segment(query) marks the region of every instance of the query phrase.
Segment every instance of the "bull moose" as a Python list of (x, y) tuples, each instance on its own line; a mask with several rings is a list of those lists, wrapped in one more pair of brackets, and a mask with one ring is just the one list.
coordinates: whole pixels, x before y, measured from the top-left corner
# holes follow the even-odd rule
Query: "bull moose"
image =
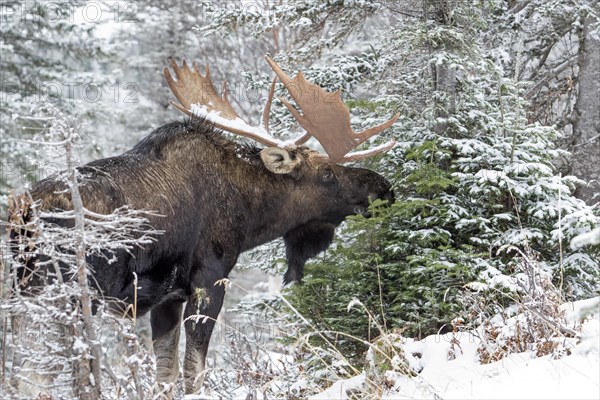
[[(99, 257), (89, 259), (94, 275), (90, 282), (106, 296), (131, 304), (135, 298), (138, 316), (150, 311), (158, 380), (162, 382), (174, 382), (179, 375), (178, 345), (182, 313), (185, 317), (186, 348), (183, 368), (186, 393), (196, 393), (202, 385), (205, 360), (212, 331), (223, 302), (225, 288), (214, 283), (227, 277), (242, 252), (280, 237), (284, 240), (288, 265), (284, 278), (285, 283), (302, 280), (305, 261), (328, 248), (332, 241), (335, 229), (347, 216), (359, 213), (366, 214), (370, 202), (376, 199), (395, 201), (390, 183), (380, 175), (370, 170), (340, 165), (389, 150), (394, 145), (393, 141), (366, 151), (350, 153), (355, 147), (392, 125), (398, 117), (359, 133), (351, 130), (349, 111), (342, 101), (339, 92), (329, 93), (306, 80), (300, 71), (293, 80), (268, 56), (267, 61), (275, 73), (263, 115), (262, 126), (251, 126), (240, 118), (229, 102), (225, 84), (219, 96), (211, 81), (208, 68), (203, 76), (194, 63), (191, 69), (184, 60), (181, 68), (174, 60), (170, 63), (176, 77), (165, 67), (166, 81), (180, 103), (174, 106), (191, 117), (159, 127), (124, 154), (91, 162), (79, 168), (79, 187), (85, 207), (97, 213), (107, 214), (125, 205), (138, 210), (151, 210), (150, 224), (156, 229), (164, 232), (151, 244), (118, 254), (116, 262), (110, 263)], [(281, 80), (296, 104), (280, 99), (307, 132), (295, 140), (283, 142), (270, 135), (268, 119), (277, 79)], [(72, 210), (70, 197), (64, 182), (56, 178), (48, 178), (35, 184), (30, 193), (40, 210)], [(251, 139), (266, 146), (262, 148), (229, 140), (221, 130)], [(324, 154), (303, 146), (312, 137), (316, 138), (325, 150)], [(210, 317), (202, 322), (194, 323), (186, 317), (199, 314)], [(135, 288), (134, 271), (138, 278)]]

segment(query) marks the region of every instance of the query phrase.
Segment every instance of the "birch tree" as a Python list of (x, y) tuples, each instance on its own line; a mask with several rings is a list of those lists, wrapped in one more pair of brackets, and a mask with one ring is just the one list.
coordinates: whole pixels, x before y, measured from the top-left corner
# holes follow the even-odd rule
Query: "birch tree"
[(578, 188), (576, 194), (587, 202), (591, 204), (600, 202), (600, 20), (598, 14), (592, 13), (590, 9), (583, 17), (583, 25), (580, 35), (580, 44), (578, 60), (579, 73), (578, 78), (578, 94), (573, 117), (573, 131), (571, 169), (572, 173), (586, 181), (586, 185)]
[(490, 31), (482, 34), (487, 37), (487, 44), (495, 53), (495, 61), (523, 83), (528, 121), (556, 126), (561, 135), (557, 140), (561, 147), (570, 152), (572, 156), (562, 156), (555, 160), (564, 173), (570, 173), (586, 181), (577, 188), (576, 195), (591, 204), (599, 200), (592, 200), (600, 187), (598, 180), (600, 173), (598, 133), (598, 121), (600, 117), (599, 82), (599, 27), (600, 3), (594, 0), (518, 0), (520, 1), (498, 3), (496, 12), (492, 14), (492, 23)]

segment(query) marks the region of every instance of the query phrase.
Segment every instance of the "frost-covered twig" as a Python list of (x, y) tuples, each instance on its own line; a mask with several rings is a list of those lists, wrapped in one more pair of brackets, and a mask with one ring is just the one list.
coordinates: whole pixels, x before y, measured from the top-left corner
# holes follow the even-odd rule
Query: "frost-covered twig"
[[(148, 351), (139, 345), (132, 323), (102, 310), (110, 306), (90, 285), (94, 278), (87, 262), (90, 257), (100, 256), (112, 259), (120, 252), (151, 243), (159, 233), (148, 224), (148, 217), (156, 215), (149, 211), (138, 211), (123, 207), (110, 214), (99, 214), (85, 208), (79, 190), (74, 147), (77, 137), (77, 125), (58, 112), (55, 117), (48, 119), (50, 125), (46, 131), (59, 138), (52, 144), (63, 143), (68, 170), (54, 178), (65, 182), (73, 210), (40, 210), (29, 194), (21, 195), (15, 209), (27, 210), (16, 214), (11, 223), (11, 229), (17, 234), (4, 246), (16, 255), (12, 270), (13, 289), (11, 297), (0, 301), (0, 315), (14, 318), (11, 328), (14, 339), (14, 353), (7, 362), (14, 399), (25, 399), (41, 396), (60, 398), (118, 399), (125, 392), (130, 399), (152, 398), (155, 372), (154, 362)], [(107, 344), (106, 332), (101, 328), (108, 323), (117, 328), (109, 331), (117, 340)], [(126, 354), (110, 360), (108, 356), (124, 346)], [(64, 221), (69, 219), (73, 222), (57, 225), (48, 221)], [(57, 152), (60, 146), (51, 146)]]

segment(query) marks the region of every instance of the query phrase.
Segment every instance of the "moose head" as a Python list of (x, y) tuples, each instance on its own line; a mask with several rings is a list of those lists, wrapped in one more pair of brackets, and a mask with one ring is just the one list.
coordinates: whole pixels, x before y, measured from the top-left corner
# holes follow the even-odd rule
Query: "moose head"
[[(164, 68), (164, 75), (169, 86), (180, 103), (170, 102), (174, 107), (193, 118), (202, 117), (212, 122), (221, 129), (255, 141), (266, 146), (260, 153), (264, 166), (274, 174), (285, 175), (293, 179), (298, 186), (307, 186), (299, 191), (304, 203), (313, 204), (319, 203), (324, 215), (297, 226), (284, 235), (287, 253), (288, 269), (284, 277), (284, 283), (301, 280), (305, 261), (323, 251), (330, 245), (334, 234), (333, 229), (348, 216), (356, 213), (369, 216), (368, 210), (369, 203), (377, 199), (387, 200), (390, 205), (395, 199), (388, 182), (378, 174), (366, 169), (347, 167), (340, 164), (361, 160), (389, 150), (397, 144), (393, 140), (365, 151), (349, 152), (384, 130), (392, 126), (399, 117), (399, 113), (384, 123), (357, 133), (351, 128), (349, 110), (341, 99), (340, 89), (331, 93), (305, 79), (301, 70), (292, 80), (271, 57), (265, 56), (266, 61), (275, 73), (263, 111), (260, 125), (252, 126), (241, 118), (230, 103), (227, 88), (227, 81), (223, 82), (220, 96), (213, 84), (208, 65), (203, 76), (195, 61), (190, 68), (185, 60), (180, 68), (173, 59), (170, 64), (175, 74), (175, 80), (168, 68)], [(278, 97), (306, 132), (289, 141), (282, 141), (270, 135), (269, 116), (277, 78), (281, 81), (300, 110), (283, 98)], [(315, 138), (325, 150), (325, 155), (303, 146), (311, 137)], [(314, 201), (310, 198), (311, 193), (315, 195)]]

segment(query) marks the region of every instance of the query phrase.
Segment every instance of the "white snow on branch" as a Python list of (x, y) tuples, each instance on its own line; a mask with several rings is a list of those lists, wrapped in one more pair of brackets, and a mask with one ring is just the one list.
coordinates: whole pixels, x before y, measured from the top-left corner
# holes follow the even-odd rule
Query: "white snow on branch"
[(583, 247), (589, 245), (596, 245), (600, 244), (600, 227), (599, 227), (589, 232), (578, 235), (572, 239), (570, 244), (571, 248), (575, 249)]

